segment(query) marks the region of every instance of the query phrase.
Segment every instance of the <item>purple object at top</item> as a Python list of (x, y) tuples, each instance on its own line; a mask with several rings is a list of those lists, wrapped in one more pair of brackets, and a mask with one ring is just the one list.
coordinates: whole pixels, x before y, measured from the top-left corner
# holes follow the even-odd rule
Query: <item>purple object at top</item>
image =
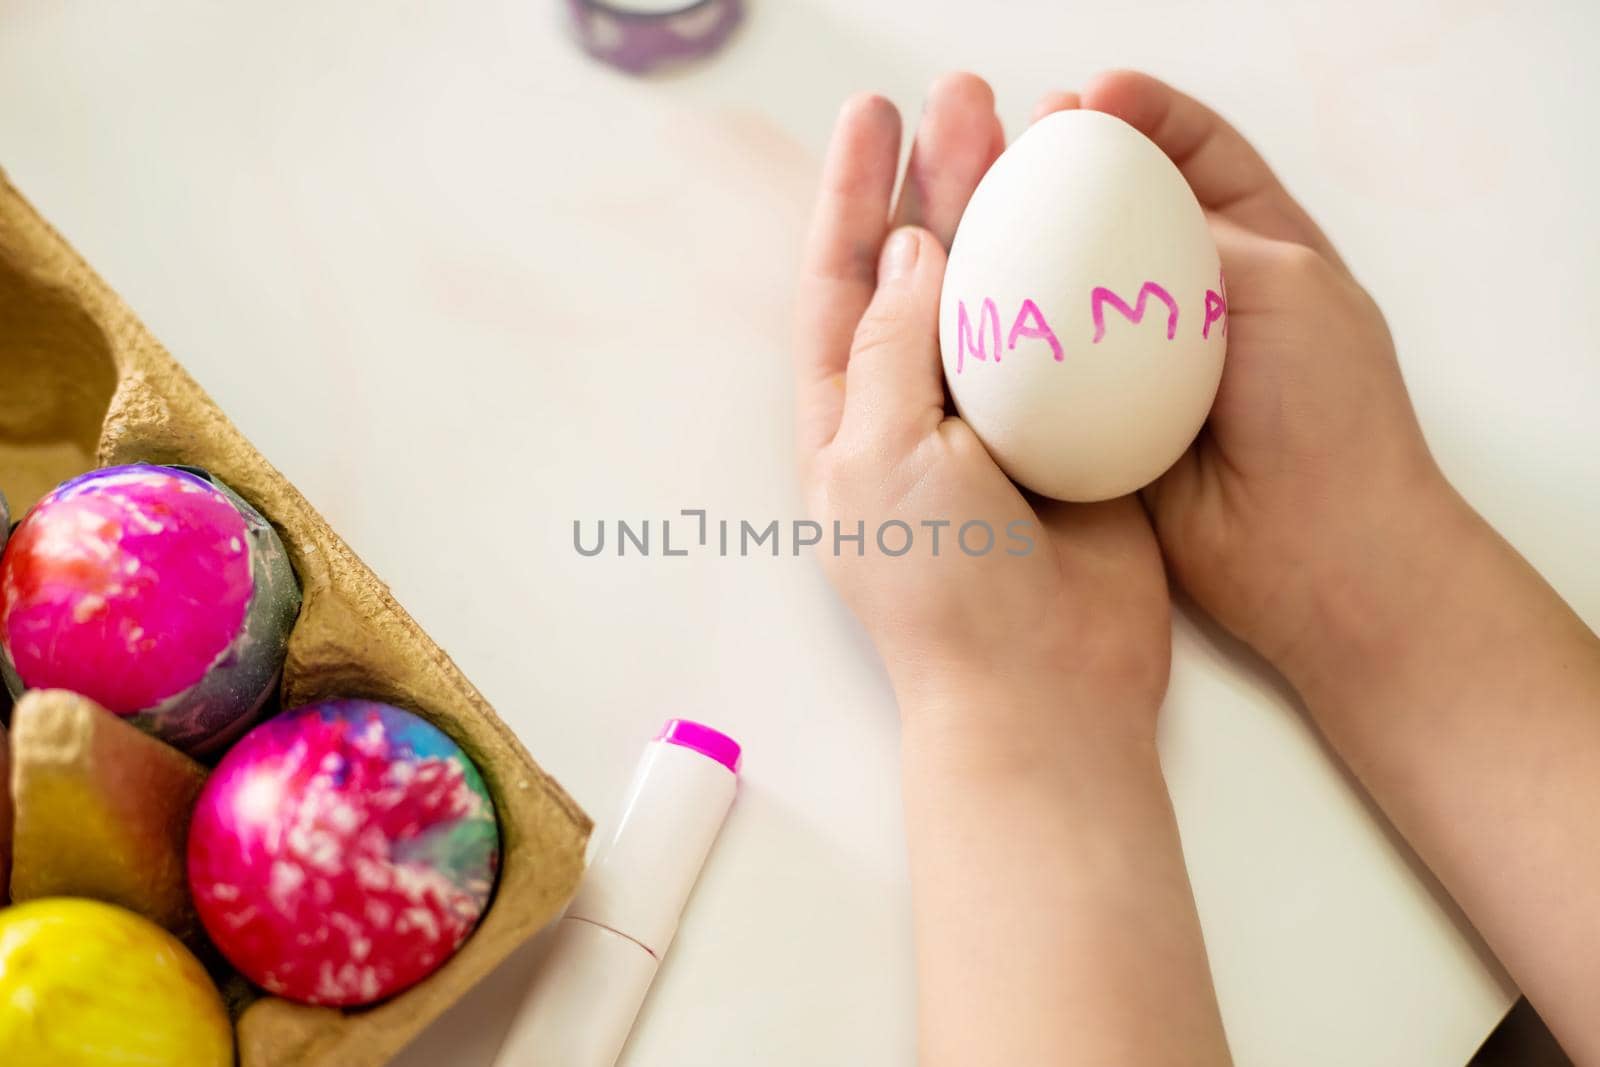
[(657, 740), (691, 749), (721, 764), (734, 773), (738, 774), (742, 758), (741, 746), (730, 737), (706, 725), (689, 720), (675, 718), (667, 722), (658, 736)]
[(567, 0), (573, 29), (584, 49), (601, 61), (633, 74), (642, 74), (666, 63), (704, 58), (722, 47), (743, 16), (743, 0), (690, 0), (673, 11), (634, 10), (606, 0)]

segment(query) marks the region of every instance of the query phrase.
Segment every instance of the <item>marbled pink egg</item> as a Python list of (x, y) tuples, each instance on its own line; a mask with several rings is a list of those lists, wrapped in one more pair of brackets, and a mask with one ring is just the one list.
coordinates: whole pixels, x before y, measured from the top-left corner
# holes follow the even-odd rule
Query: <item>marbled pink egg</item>
[(289, 711), (256, 727), (226, 754), (204, 787), (192, 818), (188, 847), (188, 879), (200, 918), (213, 942), (243, 975), (273, 994), (310, 1003), (347, 1006), (371, 1003), (402, 991), (440, 967), (466, 939), (487, 907), (499, 863), (499, 832), (493, 804), (478, 772), (458, 746), (439, 730), (410, 712), (372, 701), (334, 700)]
[(98, 470), (66, 482), (43, 498), (22, 518), (0, 557), (0, 672), (14, 695), (30, 687), (74, 690), (193, 755), (215, 751), (243, 732), (272, 693), (301, 600), (284, 548), (270, 525), (252, 507), (202, 471), (139, 464)]

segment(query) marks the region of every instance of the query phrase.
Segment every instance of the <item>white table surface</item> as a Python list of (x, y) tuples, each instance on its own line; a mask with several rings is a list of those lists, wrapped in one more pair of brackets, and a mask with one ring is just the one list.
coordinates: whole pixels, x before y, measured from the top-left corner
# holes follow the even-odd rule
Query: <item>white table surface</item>
[[(101, 4), (0, 0), (0, 166), (128, 300), (240, 425), (377, 570), (603, 828), (613, 815), (640, 746), (669, 714), (706, 718), (746, 742), (744, 789), (623, 1061), (632, 1067), (914, 1063), (913, 975), (892, 698), (869, 647), (809, 559), (581, 559), (571, 547), (572, 520), (663, 518), (694, 506), (733, 520), (801, 516), (790, 462), (789, 295), (819, 157), (838, 101), (859, 87), (884, 91), (914, 117), (924, 85), (941, 69), (963, 66), (989, 75), (1013, 131), (1038, 93), (1111, 65), (1142, 65), (1212, 101), (1254, 137), (1385, 306), (1429, 437), (1453, 478), (1593, 624), (1600, 621), (1600, 370), (1591, 311), (1600, 280), (1594, 4), (1449, 2), (1075, 4), (754, 0), (748, 25), (711, 65), (657, 80), (634, 81), (588, 62), (559, 32), (555, 0), (446, 3)], [(1230, 1036), (1240, 1065), (1456, 1067), (1497, 1020), (1514, 992), (1310, 733), (1279, 683), (1209, 626), (1181, 619), (1162, 743)], [(399, 1063), (485, 1067), (530, 961), (526, 953), (431, 1029)]]

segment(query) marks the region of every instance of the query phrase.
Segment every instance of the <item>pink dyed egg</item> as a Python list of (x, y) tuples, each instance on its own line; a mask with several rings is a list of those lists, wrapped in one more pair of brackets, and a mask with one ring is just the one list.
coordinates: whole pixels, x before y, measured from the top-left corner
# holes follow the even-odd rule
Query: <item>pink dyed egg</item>
[(62, 688), (79, 692), (168, 742), (198, 756), (215, 751), (242, 733), (270, 697), (282, 666), (288, 635), (300, 607), (300, 593), (281, 541), (263, 517), (224, 486), (197, 470), (139, 464), (98, 470), (66, 482), (40, 500), (19, 523), (0, 557), (0, 671), (14, 696), (29, 688)]
[(414, 714), (370, 700), (334, 700), (289, 711), (256, 727), (228, 752), (207, 782), (192, 817), (188, 847), (188, 879), (200, 918), (213, 942), (242, 974), (273, 994), (310, 1003), (344, 1006), (372, 1003), (406, 989), (441, 966), (469, 936), (487, 906), (499, 863), (499, 833), (494, 807), (478, 771), (453, 740)]

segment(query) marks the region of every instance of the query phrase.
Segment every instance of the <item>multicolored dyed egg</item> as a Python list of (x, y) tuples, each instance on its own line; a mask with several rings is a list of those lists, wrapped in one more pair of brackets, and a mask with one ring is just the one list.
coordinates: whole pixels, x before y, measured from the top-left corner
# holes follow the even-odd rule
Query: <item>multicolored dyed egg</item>
[(155, 1063), (191, 1067), (229, 1067), (234, 1061), (233, 1036), (224, 1004), (203, 967), (177, 939), (153, 923), (122, 909), (96, 901), (68, 898), (45, 898), (0, 909), (0, 1064), (60, 1067), (146, 1067)]
[(476, 768), (449, 737), (414, 714), (378, 702), (336, 699), (287, 712), (256, 727), (226, 754), (201, 793), (191, 822), (188, 850), (189, 883), (200, 918), (213, 942), (246, 977), (276, 995), (316, 1004), (347, 1006), (371, 1003), (404, 990), (441, 966), (466, 939), (487, 907), (499, 863), (499, 831), (493, 803)]
[(301, 594), (283, 545), (269, 523), (245, 501), (201, 470), (140, 464), (102, 469), (66, 482), (39, 501), (22, 519), (0, 557), (0, 671), (14, 696), (29, 688), (61, 688), (79, 692), (193, 756), (215, 752), (242, 734), (274, 691)]

